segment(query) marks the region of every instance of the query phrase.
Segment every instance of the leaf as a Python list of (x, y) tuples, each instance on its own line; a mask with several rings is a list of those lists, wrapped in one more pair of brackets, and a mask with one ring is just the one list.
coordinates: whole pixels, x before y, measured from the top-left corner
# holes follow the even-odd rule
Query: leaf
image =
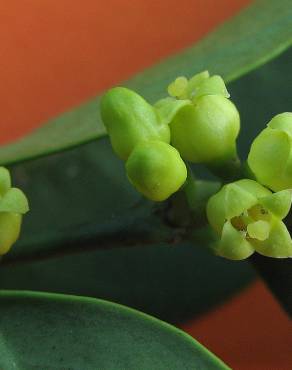
[[(167, 85), (180, 74), (190, 77), (195, 73), (208, 69), (211, 74), (220, 74), (228, 82), (232, 81), (263, 64), (278, 55), (290, 46), (292, 42), (291, 20), (292, 14), (292, 8), (289, 0), (276, 1), (270, 0), (263, 0), (257, 2), (226, 23), (194, 46), (141, 73), (124, 85), (135, 90), (152, 102), (165, 97)], [(99, 98), (97, 97), (49, 122), (29, 135), (11, 144), (2, 146), (0, 152), (1, 164), (10, 164), (58, 152), (94, 140), (106, 134), (99, 115)]]
[(1, 329), (0, 346), (0, 367), (4, 369), (68, 369), (77, 370), (84, 369), (131, 370), (208, 369), (229, 369), (223, 363), (195, 340), (180, 330), (154, 318), (128, 308), (109, 302), (90, 298), (42, 293), (3, 291), (0, 295), (0, 325)]
[(57, 254), (49, 258), (39, 260), (35, 259), (14, 263), (0, 265), (0, 289), (38, 290), (96, 297), (127, 305), (172, 323), (176, 323), (188, 320), (203, 314), (224, 302), (237, 292), (247, 286), (254, 277), (254, 272), (247, 262), (240, 262), (236, 264), (214, 255), (205, 248), (204, 239), (197, 241), (196, 245), (186, 244), (179, 244), (175, 246), (159, 245), (153, 245), (104, 250), (86, 250), (86, 243), (73, 253), (65, 255)]

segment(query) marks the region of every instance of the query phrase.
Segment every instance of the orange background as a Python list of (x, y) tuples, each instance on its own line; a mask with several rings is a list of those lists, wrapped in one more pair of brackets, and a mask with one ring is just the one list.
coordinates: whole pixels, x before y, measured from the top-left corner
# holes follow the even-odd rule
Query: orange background
[[(0, 64), (1, 142), (19, 137), (42, 122), (87, 99), (163, 58), (195, 42), (220, 23), (237, 12), (241, 8), (251, 2), (246, 0), (108, 0), (103, 2), (95, 0), (10, 0), (1, 3), (0, 20)], [(261, 282), (257, 281), (245, 291), (223, 306), (201, 318), (182, 325), (183, 329), (190, 333), (235, 369), (243, 370), (287, 370), (292, 368), (292, 336), (291, 323), (281, 310), (277, 303)]]

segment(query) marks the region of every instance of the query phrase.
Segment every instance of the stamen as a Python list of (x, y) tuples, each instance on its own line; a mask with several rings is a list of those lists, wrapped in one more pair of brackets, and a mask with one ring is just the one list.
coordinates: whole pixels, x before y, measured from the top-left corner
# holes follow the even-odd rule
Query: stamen
[(264, 208), (260, 205), (258, 204), (248, 210), (248, 215), (255, 221), (262, 220), (269, 221), (271, 217), (270, 213)]
[(231, 224), (239, 231), (241, 231), (246, 232), (247, 228), (247, 227), (242, 217), (240, 216), (236, 216), (238, 217), (233, 217), (231, 220)]

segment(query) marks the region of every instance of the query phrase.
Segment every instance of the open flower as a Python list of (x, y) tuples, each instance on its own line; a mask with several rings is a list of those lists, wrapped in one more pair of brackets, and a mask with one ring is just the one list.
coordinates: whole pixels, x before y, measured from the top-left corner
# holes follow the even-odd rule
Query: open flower
[(277, 115), (270, 121), (265, 129), (256, 137), (251, 146), (248, 158), (248, 164), (258, 181), (274, 191), (292, 188), (292, 113), (286, 112)]
[(285, 190), (273, 193), (255, 181), (247, 179), (243, 179), (223, 186), (220, 191), (210, 198), (207, 205), (207, 216), (210, 224), (221, 238), (216, 244), (215, 251), (219, 256), (234, 260), (239, 260), (247, 258), (255, 251), (265, 256), (282, 258), (292, 256), (292, 243), (290, 235), (285, 225), (282, 220), (289, 212), (291, 205), (291, 190)]
[(18, 238), (20, 232), (22, 219), (22, 215), (26, 213), (29, 209), (27, 199), (23, 192), (20, 189), (11, 187), (11, 180), (9, 172), (6, 168), (0, 166), (0, 256), (7, 253)]

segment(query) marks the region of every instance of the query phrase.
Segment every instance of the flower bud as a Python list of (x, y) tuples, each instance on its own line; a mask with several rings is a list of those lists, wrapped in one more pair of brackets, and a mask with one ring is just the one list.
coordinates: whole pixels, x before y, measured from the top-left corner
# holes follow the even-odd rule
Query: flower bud
[(255, 138), (251, 146), (248, 158), (248, 165), (258, 181), (264, 185), (275, 191), (292, 188), (292, 113), (286, 112), (275, 116), (268, 124), (266, 128)]
[(178, 149), (183, 159), (196, 163), (208, 163), (224, 161), (236, 157), (236, 139), (238, 135), (240, 126), (240, 120), (238, 112), (233, 103), (221, 95), (206, 95), (198, 98), (195, 104), (186, 106), (179, 111), (170, 124), (172, 145)]
[(239, 114), (234, 104), (227, 99), (229, 95), (226, 89), (224, 82), (220, 76), (209, 76), (208, 72), (203, 72), (194, 76), (188, 82), (183, 76), (173, 82), (169, 87), (169, 94), (180, 99), (188, 99), (191, 103), (184, 106), (176, 113), (170, 123), (171, 137), (171, 142), (174, 147), (178, 149), (183, 159), (196, 163), (204, 163), (208, 164), (225, 162), (237, 157), (236, 150), (236, 139), (238, 135), (240, 127), (240, 119)]
[(25, 214), (28, 210), (28, 204), (27, 199), (23, 192), (19, 189), (11, 187), (11, 180), (9, 172), (6, 168), (0, 166), (0, 255), (7, 253), (18, 238), (20, 233), (22, 218), (22, 214)]
[(273, 194), (272, 192), (255, 181), (246, 179), (242, 179), (233, 183), (228, 184), (222, 187), (220, 191), (209, 199), (207, 206), (207, 216), (210, 224), (217, 233), (220, 239), (215, 247), (215, 252), (219, 255), (232, 260), (239, 260), (247, 258), (255, 251), (265, 256), (282, 258), (292, 256), (292, 241), (288, 231), (282, 220), (289, 212), (291, 205), (291, 190), (284, 190)]
[(148, 103), (138, 94), (126, 88), (121, 87), (117, 87), (108, 91), (103, 97), (101, 101), (101, 116), (110, 137), (111, 143), (114, 150), (120, 158), (126, 160), (134, 148), (138, 143), (153, 140), (160, 140), (169, 144), (170, 138), (170, 133), (168, 125), (163, 122), (160, 117), (155, 108)]
[(126, 169), (128, 177), (130, 181), (138, 191), (148, 198), (155, 201), (162, 201), (166, 199), (180, 188), (187, 178), (187, 169), (177, 150), (168, 144), (160, 141), (149, 141), (137, 145), (130, 155), (126, 163)]
[(0, 216), (0, 255), (6, 254), (19, 237), (21, 226), (22, 219), (22, 215), (17, 213), (2, 213), (1, 211)]

